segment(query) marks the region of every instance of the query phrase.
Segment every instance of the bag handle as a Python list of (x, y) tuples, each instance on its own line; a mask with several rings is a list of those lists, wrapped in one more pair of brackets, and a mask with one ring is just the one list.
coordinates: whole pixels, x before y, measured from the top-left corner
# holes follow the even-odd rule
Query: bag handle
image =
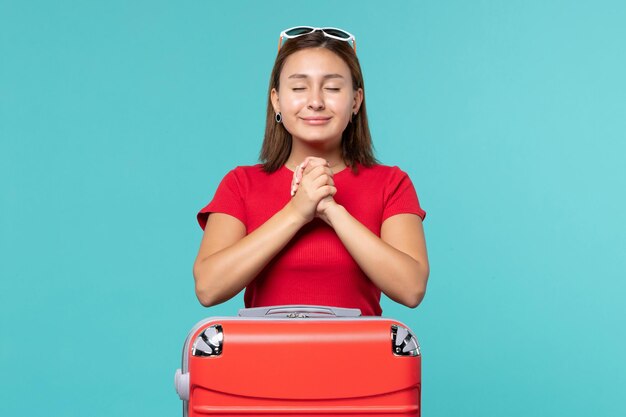
[(274, 306), (239, 309), (239, 317), (279, 317), (296, 318), (319, 317), (358, 317), (362, 315), (360, 309), (354, 308), (346, 308), (327, 306), (303, 305), (284, 305), (280, 306)]

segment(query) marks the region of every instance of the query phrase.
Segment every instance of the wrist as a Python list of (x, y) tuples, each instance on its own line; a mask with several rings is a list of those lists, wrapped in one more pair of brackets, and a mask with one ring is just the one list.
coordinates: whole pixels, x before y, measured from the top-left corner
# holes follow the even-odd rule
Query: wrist
[(333, 221), (336, 221), (343, 213), (347, 212), (345, 208), (337, 203), (333, 199), (333, 202), (327, 205), (321, 213), (320, 212), (320, 217), (328, 224), (333, 228)]
[(301, 213), (297, 208), (294, 203), (292, 199), (284, 206), (282, 210), (287, 218), (289, 222), (290, 222), (299, 227), (301, 227), (310, 222), (313, 218), (308, 218)]

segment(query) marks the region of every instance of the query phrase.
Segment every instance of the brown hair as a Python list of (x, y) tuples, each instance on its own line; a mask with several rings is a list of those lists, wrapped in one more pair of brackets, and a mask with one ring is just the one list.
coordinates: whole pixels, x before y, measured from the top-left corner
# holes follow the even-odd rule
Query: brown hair
[[(325, 48), (335, 53), (346, 63), (350, 70), (354, 90), (360, 88), (364, 90), (363, 76), (357, 56), (351, 45), (347, 42), (327, 37), (319, 30), (312, 33), (287, 40), (279, 51), (271, 74), (268, 95), (265, 136), (260, 154), (260, 159), (266, 172), (274, 172), (286, 163), (291, 152), (292, 142), (291, 134), (287, 131), (282, 123), (277, 123), (271, 100), (271, 89), (279, 90), (279, 77), (285, 62), (288, 57), (297, 51), (308, 48)], [(347, 126), (342, 135), (342, 154), (345, 164), (355, 172), (357, 163), (367, 166), (371, 166), (377, 163), (374, 156), (365, 103), (365, 95), (363, 91), (363, 101), (357, 114)]]

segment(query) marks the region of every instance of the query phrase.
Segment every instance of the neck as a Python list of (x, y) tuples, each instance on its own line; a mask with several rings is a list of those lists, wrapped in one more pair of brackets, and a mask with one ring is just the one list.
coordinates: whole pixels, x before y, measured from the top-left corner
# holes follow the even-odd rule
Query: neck
[(341, 148), (335, 149), (322, 149), (310, 146), (296, 146), (298, 147), (293, 147), (290, 155), (286, 163), (288, 167), (292, 168), (304, 161), (305, 158), (311, 156), (321, 158), (327, 160), (329, 163), (331, 168), (335, 167), (339, 169), (345, 167)]

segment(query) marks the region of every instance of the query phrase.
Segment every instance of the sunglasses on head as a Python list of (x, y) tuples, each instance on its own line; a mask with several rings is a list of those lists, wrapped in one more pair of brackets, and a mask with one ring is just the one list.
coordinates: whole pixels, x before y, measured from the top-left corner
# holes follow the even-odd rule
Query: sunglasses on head
[(306, 26), (298, 26), (292, 28), (286, 29), (281, 32), (279, 40), (278, 50), (280, 50), (286, 40), (295, 38), (312, 33), (316, 31), (320, 31), (327, 37), (334, 39), (345, 41), (350, 43), (356, 53), (356, 41), (354, 36), (348, 32), (341, 29), (328, 27), (324, 28), (318, 28)]

